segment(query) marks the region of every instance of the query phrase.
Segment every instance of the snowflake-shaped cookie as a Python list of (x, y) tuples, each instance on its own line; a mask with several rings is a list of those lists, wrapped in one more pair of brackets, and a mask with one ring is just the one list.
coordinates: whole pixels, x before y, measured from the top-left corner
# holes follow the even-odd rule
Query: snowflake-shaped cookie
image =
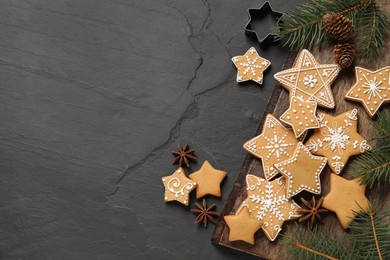
[(261, 134), (246, 142), (243, 146), (244, 149), (256, 157), (262, 159), (264, 174), (265, 178), (269, 180), (276, 176), (279, 172), (274, 166), (274, 164), (285, 160), (291, 157), (299, 141), (295, 137), (294, 132), (290, 129), (286, 129), (273, 115), (269, 114), (266, 117), (263, 127), (263, 130)]
[(263, 230), (269, 240), (274, 241), (281, 230), (284, 221), (291, 220), (299, 217), (298, 209), (300, 208), (292, 199), (287, 197), (286, 194), (285, 177), (280, 177), (272, 181), (268, 181), (262, 178), (252, 175), (247, 175), (246, 179), (248, 196), (242, 204), (239, 210), (243, 207), (247, 207), (251, 215), (251, 217), (263, 221)]
[(356, 81), (355, 85), (348, 91), (345, 97), (346, 99), (362, 103), (369, 116), (373, 117), (378, 110), (380, 106), (384, 103), (390, 102), (390, 66), (379, 69), (380, 70), (375, 71), (371, 71), (360, 67), (355, 67)]
[(259, 56), (259, 55), (254, 47), (252, 47), (242, 56), (236, 56), (232, 58), (233, 63), (237, 68), (237, 73), (236, 82), (242, 82), (250, 80), (257, 82), (258, 84), (262, 84), (263, 80), (263, 72), (269, 67), (271, 63), (267, 60)]
[(306, 100), (316, 101), (319, 106), (330, 108), (334, 108), (335, 105), (333, 96), (331, 91), (330, 86), (340, 71), (340, 67), (335, 64), (319, 64), (314, 57), (308, 50), (304, 49), (299, 54), (294, 64), (293, 68), (281, 71), (274, 75), (275, 79), (285, 88), (290, 92), (290, 100), (292, 96), (298, 96)]
[(314, 132), (307, 141), (305, 145), (311, 149), (311, 152), (318, 155), (324, 156), (328, 158), (328, 164), (333, 171), (338, 174), (340, 173), (346, 164), (350, 156), (357, 155), (362, 153), (370, 148), (365, 139), (357, 133), (357, 110), (355, 109), (333, 117), (326, 114), (319, 114), (320, 120), (320, 128), (314, 130)]

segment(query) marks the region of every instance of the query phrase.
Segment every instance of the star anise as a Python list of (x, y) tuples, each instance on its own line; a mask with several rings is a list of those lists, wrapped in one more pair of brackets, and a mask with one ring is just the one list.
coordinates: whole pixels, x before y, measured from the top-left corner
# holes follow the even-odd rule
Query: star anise
[(316, 218), (321, 222), (323, 222), (322, 217), (321, 219), (320, 213), (325, 212), (327, 212), (327, 210), (323, 208), (320, 208), (322, 204), (324, 197), (322, 197), (317, 201), (316, 201), (314, 196), (313, 196), (310, 203), (301, 197), (301, 201), (305, 204), (303, 205), (305, 206), (300, 209), (298, 209), (298, 212), (303, 215), (299, 218), (299, 222), (301, 222), (309, 219), (310, 217), (310, 224), (312, 227)]
[(185, 145), (184, 148), (179, 144), (178, 145), (178, 152), (172, 152), (172, 153), (175, 157), (175, 159), (173, 163), (173, 165), (178, 164), (181, 166), (184, 164), (188, 167), (189, 167), (189, 160), (195, 161), (196, 160), (195, 151), (189, 149), (188, 144)]
[(214, 216), (218, 217), (219, 215), (220, 214), (215, 211), (211, 211), (216, 207), (216, 204), (213, 204), (208, 207), (207, 207), (205, 198), (203, 201), (202, 205), (201, 205), (196, 202), (195, 203), (195, 204), (197, 208), (191, 209), (192, 212), (197, 215), (195, 222), (196, 223), (202, 222), (203, 220), (204, 227), (207, 228), (207, 224), (208, 220), (214, 223), (216, 223), (216, 222), (213, 216)]

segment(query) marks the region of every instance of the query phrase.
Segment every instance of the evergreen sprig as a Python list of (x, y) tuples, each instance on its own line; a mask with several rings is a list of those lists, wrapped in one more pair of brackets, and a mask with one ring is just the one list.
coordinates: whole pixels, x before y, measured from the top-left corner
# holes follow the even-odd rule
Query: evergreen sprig
[(375, 184), (377, 184), (379, 188), (382, 182), (386, 183), (384, 184), (390, 183), (390, 112), (388, 111), (378, 113), (378, 118), (376, 122), (374, 121), (372, 124), (377, 133), (371, 140), (377, 140), (377, 145), (371, 150), (359, 156), (356, 161), (357, 164), (353, 171), (351, 171), (351, 175), (356, 178), (360, 178), (361, 183), (367, 185), (371, 187)]
[(325, 41), (330, 40), (322, 24), (322, 17), (327, 13), (335, 13), (345, 15), (351, 20), (357, 34), (356, 43), (358, 56), (365, 58), (371, 58), (379, 54), (379, 50), (385, 44), (388, 37), (389, 20), (387, 14), (377, 6), (375, 0), (313, 0), (298, 6), (293, 10), (285, 14), (278, 25), (279, 32), (276, 36), (276, 40), (280, 40), (282, 44), (294, 49), (298, 49), (303, 47), (310, 48), (317, 46), (321, 46)]
[(325, 226), (317, 226), (313, 229), (308, 228), (303, 233), (302, 228), (298, 228), (298, 223), (292, 232), (284, 236), (281, 244), (287, 245), (287, 250), (284, 252), (292, 259), (332, 259), (389, 259), (390, 255), (390, 243), (388, 242), (390, 237), (389, 217), (390, 211), (379, 206), (378, 202), (374, 202), (373, 207), (369, 210), (357, 215), (350, 225), (350, 232), (339, 237)]

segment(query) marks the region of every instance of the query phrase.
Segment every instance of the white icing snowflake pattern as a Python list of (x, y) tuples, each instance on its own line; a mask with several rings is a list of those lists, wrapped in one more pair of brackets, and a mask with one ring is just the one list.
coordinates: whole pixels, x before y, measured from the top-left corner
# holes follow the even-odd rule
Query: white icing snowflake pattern
[(290, 156), (287, 152), (287, 147), (294, 145), (295, 144), (287, 143), (285, 139), (288, 134), (288, 132), (284, 133), (283, 136), (279, 137), (274, 129), (275, 133), (275, 135), (274, 136), (270, 138), (266, 136), (264, 136), (267, 142), (266, 146), (261, 147), (261, 149), (267, 149), (269, 153), (268, 154), (266, 158), (267, 159), (268, 159), (273, 156), (276, 156), (279, 162), (281, 154), (285, 155)]
[(331, 127), (327, 125), (324, 127), (326, 127), (323, 132), (322, 130), (322, 135), (324, 136), (323, 140), (326, 144), (324, 145), (324, 149), (326, 150), (330, 149), (335, 152), (337, 151), (339, 154), (343, 154), (343, 150), (345, 150), (346, 146), (350, 144), (350, 136), (348, 135), (349, 129), (344, 126), (340, 126), (340, 127), (337, 126), (337, 122), (333, 122)]
[(264, 222), (263, 229), (269, 239), (273, 241), (281, 230), (281, 227), (284, 221), (296, 218), (300, 216), (297, 210), (299, 207), (291, 198), (287, 198), (286, 194), (285, 179), (281, 177), (273, 181), (267, 181), (253, 175), (247, 175), (247, 188), (248, 196), (239, 209), (240, 210), (243, 206), (247, 207), (252, 216)]
[(313, 75), (309, 75), (309, 76), (304, 78), (304, 85), (306, 86), (310, 86), (308, 87), (313, 88), (317, 82), (317, 80)]
[(370, 100), (372, 96), (376, 97), (377, 95), (381, 100), (382, 98), (380, 94), (382, 91), (386, 89), (387, 88), (382, 87), (378, 87), (382, 84), (382, 80), (378, 82), (376, 77), (372, 80), (367, 79), (366, 75), (363, 75), (366, 81), (363, 85), (362, 88), (367, 89), (362, 93), (366, 94), (368, 93), (369, 95), (368, 100)]

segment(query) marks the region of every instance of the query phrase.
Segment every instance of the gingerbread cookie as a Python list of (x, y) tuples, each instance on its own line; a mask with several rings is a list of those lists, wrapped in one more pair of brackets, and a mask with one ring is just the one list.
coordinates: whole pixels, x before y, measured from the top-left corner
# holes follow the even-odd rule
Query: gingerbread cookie
[(334, 108), (335, 105), (333, 95), (330, 88), (331, 85), (340, 71), (340, 67), (335, 64), (319, 64), (308, 50), (304, 49), (299, 54), (294, 64), (293, 68), (281, 71), (275, 74), (274, 77), (284, 88), (290, 92), (290, 99), (294, 96), (300, 97), (306, 101), (315, 101), (320, 106), (328, 108)]
[(297, 147), (292, 157), (285, 161), (275, 164), (275, 166), (286, 178), (287, 193), (287, 197), (291, 197), (299, 193), (304, 190), (316, 194), (320, 194), (321, 192), (320, 174), (326, 165), (327, 161), (326, 157), (315, 156), (310, 153), (309, 149), (300, 142), (299, 142)]
[(345, 98), (352, 101), (356, 101), (362, 103), (369, 116), (373, 117), (383, 103), (390, 102), (390, 66), (374, 71), (370, 71), (361, 67), (355, 67), (356, 83), (352, 87), (346, 94)]
[(251, 217), (247, 208), (243, 207), (236, 215), (228, 215), (224, 217), (226, 223), (229, 227), (230, 231), (229, 234), (229, 241), (235, 241), (239, 240), (244, 241), (250, 244), (254, 245), (254, 236), (257, 231), (263, 226), (263, 222), (259, 220), (252, 218)]
[(268, 181), (262, 178), (252, 175), (247, 175), (246, 179), (247, 185), (247, 194), (248, 196), (244, 201), (240, 207), (247, 207), (252, 218), (255, 218), (264, 222), (262, 228), (268, 239), (274, 241), (281, 230), (284, 221), (291, 220), (300, 217), (300, 214), (298, 213), (299, 205), (295, 203), (292, 199), (286, 196), (286, 186), (284, 177), (280, 177), (272, 181)]
[(206, 160), (203, 164), (201, 168), (197, 171), (189, 175), (189, 178), (193, 180), (197, 183), (196, 194), (197, 199), (201, 198), (206, 195), (212, 195), (217, 197), (221, 197), (221, 192), (220, 185), (223, 180), (226, 176), (226, 172), (224, 171), (218, 170), (212, 167), (210, 163)]
[(370, 148), (365, 139), (357, 133), (357, 110), (353, 108), (353, 110), (346, 112), (335, 117), (325, 114), (319, 113), (320, 128), (314, 130), (314, 133), (309, 138), (305, 145), (310, 149), (312, 153), (323, 156), (328, 157), (328, 164), (333, 171), (338, 174), (342, 171), (350, 156), (357, 155), (362, 153)]
[(295, 137), (294, 132), (290, 129), (286, 129), (272, 114), (268, 114), (265, 120), (262, 133), (254, 138), (246, 142), (243, 147), (246, 151), (258, 158), (262, 159), (264, 174), (265, 178), (269, 180), (276, 176), (279, 172), (274, 166), (274, 164), (285, 160), (291, 157), (299, 141)]
[(232, 58), (232, 62), (233, 62), (237, 69), (237, 73), (236, 82), (242, 82), (250, 80), (257, 82), (258, 84), (262, 84), (263, 80), (263, 72), (269, 67), (271, 63), (267, 60), (259, 56), (259, 55), (254, 47), (252, 47), (242, 56), (236, 56)]
[(169, 176), (162, 177), (162, 181), (165, 188), (165, 194), (164, 196), (165, 202), (172, 201), (177, 201), (187, 206), (188, 206), (189, 202), (189, 195), (192, 190), (196, 188), (197, 184), (195, 181), (188, 179), (185, 175), (183, 168), (179, 167), (173, 174)]
[(318, 128), (319, 124), (316, 115), (317, 103), (314, 101), (305, 101), (297, 97), (291, 97), (290, 106), (288, 110), (284, 112), (280, 118), (280, 120), (292, 126), (292, 127), (297, 138), (304, 134), (306, 130), (311, 129)]
[(359, 185), (359, 179), (347, 180), (342, 177), (332, 173), (330, 176), (330, 191), (324, 198), (322, 206), (327, 209), (335, 212), (340, 223), (344, 229), (347, 229), (354, 218), (356, 217), (357, 213), (362, 213), (369, 210), (371, 205), (365, 195), (365, 185)]

